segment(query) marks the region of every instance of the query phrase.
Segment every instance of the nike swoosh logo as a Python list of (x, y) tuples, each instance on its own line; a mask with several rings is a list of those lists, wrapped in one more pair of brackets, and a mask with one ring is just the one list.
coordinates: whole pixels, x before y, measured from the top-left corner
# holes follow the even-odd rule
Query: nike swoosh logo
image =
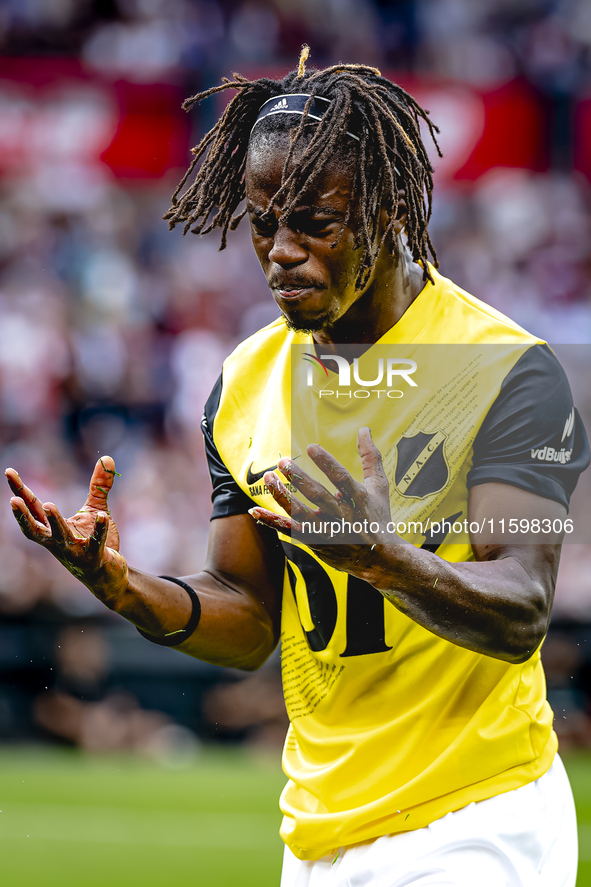
[(255, 462), (251, 462), (247, 472), (247, 485), (252, 485), (256, 483), (261, 480), (266, 472), (275, 470), (277, 468), (277, 464), (264, 468), (262, 471), (254, 473), (252, 471), (252, 467)]

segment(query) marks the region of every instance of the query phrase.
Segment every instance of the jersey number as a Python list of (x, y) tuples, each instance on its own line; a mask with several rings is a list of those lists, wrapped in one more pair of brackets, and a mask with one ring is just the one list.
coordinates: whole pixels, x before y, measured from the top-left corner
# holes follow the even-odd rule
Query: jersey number
[[(304, 580), (311, 618), (314, 628), (305, 632), (310, 649), (317, 653), (327, 648), (334, 633), (337, 620), (337, 600), (334, 587), (327, 573), (309, 553), (289, 543), (282, 542), (287, 559), (287, 567), (290, 584), (295, 598), (296, 576), (290, 561), (298, 567)], [(365, 581), (349, 575), (347, 585), (346, 610), (346, 647), (341, 656), (346, 657), (385, 652), (393, 648), (385, 644), (385, 599), (377, 589)]]

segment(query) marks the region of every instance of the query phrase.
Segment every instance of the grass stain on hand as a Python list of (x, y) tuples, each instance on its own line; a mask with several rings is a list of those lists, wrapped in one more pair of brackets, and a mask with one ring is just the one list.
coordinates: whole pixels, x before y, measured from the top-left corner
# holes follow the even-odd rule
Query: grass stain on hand
[(113, 475), (114, 476), (119, 477), (123, 476), (120, 473), (113, 469), (107, 469), (101, 457), (99, 460), (101, 464), (104, 471)]

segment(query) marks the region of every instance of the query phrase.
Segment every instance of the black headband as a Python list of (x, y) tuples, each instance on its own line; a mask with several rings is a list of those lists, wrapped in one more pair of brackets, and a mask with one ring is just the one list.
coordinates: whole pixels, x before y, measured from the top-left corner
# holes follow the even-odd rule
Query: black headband
[[(265, 102), (261, 107), (251, 133), (261, 120), (268, 116), (278, 114), (294, 114), (303, 116), (306, 103), (310, 98), (310, 94), (286, 94), (279, 96), (275, 96)], [(331, 102), (332, 101), (320, 96), (314, 96), (308, 110), (308, 117), (318, 121), (322, 118)], [(346, 134), (358, 141), (360, 137), (347, 130)]]

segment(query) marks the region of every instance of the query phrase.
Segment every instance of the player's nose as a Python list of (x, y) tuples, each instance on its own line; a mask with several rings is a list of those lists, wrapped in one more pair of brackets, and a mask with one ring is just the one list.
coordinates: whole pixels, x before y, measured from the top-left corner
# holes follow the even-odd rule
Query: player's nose
[(300, 264), (306, 261), (308, 257), (307, 251), (302, 245), (296, 232), (292, 231), (286, 226), (282, 226), (277, 229), (273, 239), (273, 245), (268, 255), (269, 261), (284, 267), (288, 267)]

